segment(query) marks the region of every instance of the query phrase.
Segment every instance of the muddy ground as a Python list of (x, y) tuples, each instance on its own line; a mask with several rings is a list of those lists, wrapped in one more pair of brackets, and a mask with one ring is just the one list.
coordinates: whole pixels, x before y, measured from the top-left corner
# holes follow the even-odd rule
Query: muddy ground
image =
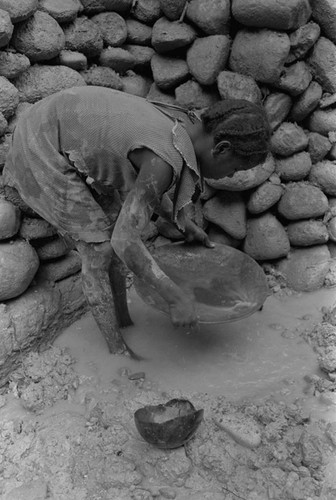
[[(57, 346), (51, 346), (43, 352), (29, 354), (20, 369), (12, 374), (10, 384), (2, 389), (0, 400), (0, 498), (4, 500), (141, 500), (162, 499), (193, 500), (318, 500), (333, 500), (336, 496), (336, 421), (321, 420), (314, 418), (307, 408), (304, 396), (287, 403), (271, 396), (255, 401), (254, 399), (234, 401), (218, 395), (163, 390), (157, 380), (150, 380), (145, 373), (132, 373), (125, 360), (125, 368), (119, 368), (116, 377), (102, 381), (98, 375), (83, 375), (68, 349)], [(144, 442), (134, 426), (134, 411), (144, 405), (162, 403), (176, 397), (188, 398), (197, 409), (204, 408), (204, 419), (195, 435), (185, 446), (172, 450), (160, 450)], [(322, 371), (319, 375), (306, 373), (306, 395), (322, 399), (336, 412), (336, 383)], [(301, 333), (308, 341), (316, 325), (311, 325), (309, 331)], [(334, 316), (324, 313), (324, 320)]]

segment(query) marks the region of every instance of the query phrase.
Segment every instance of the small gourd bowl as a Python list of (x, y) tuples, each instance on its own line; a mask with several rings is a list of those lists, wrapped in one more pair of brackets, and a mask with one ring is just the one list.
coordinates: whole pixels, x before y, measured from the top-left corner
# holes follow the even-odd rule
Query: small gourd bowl
[(164, 404), (143, 406), (136, 411), (134, 415), (136, 428), (145, 441), (159, 448), (168, 449), (176, 448), (184, 445), (195, 433), (203, 418), (204, 410), (196, 410), (192, 404), (188, 400), (182, 399), (173, 399)]

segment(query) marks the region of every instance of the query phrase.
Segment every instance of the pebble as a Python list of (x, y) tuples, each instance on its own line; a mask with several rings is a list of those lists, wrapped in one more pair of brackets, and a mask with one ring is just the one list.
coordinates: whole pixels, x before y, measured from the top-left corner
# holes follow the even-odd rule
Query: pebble
[(258, 447), (261, 443), (261, 435), (259, 426), (251, 419), (240, 415), (230, 414), (226, 414), (214, 418), (215, 423), (235, 440), (239, 444), (245, 447), (252, 449)]

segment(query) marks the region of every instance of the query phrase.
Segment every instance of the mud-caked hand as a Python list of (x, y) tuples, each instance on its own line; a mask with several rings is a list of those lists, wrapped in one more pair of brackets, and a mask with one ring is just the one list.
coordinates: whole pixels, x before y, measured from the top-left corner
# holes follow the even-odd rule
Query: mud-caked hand
[(197, 242), (201, 243), (204, 246), (208, 248), (214, 248), (214, 243), (210, 241), (210, 240), (206, 232), (193, 222), (190, 219), (186, 225), (186, 227), (184, 233), (185, 239), (188, 243)]

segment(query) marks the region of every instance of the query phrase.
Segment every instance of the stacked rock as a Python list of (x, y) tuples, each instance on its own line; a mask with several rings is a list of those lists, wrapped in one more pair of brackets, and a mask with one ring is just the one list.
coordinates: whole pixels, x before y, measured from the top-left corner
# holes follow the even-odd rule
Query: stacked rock
[[(196, 209), (198, 218), (213, 240), (237, 247), (282, 275), (289, 286), (297, 290), (312, 290), (336, 284), (336, 7), (334, 0), (294, 0), (287, 2), (272, 0), (66, 0), (0, 0), (0, 152), (0, 170), (4, 163), (17, 118), (24, 109), (41, 99), (64, 88), (82, 85), (96, 85), (117, 89), (154, 100), (158, 100), (200, 110), (221, 99), (235, 98), (246, 99), (264, 106), (272, 128), (271, 152), (265, 162), (252, 169), (207, 185)], [(22, 222), (9, 238), (30, 240), (41, 262), (50, 259), (76, 259), (75, 270), (79, 266), (74, 253), (57, 237), (45, 223), (26, 214), (21, 217)], [(174, 239), (181, 235), (159, 219), (157, 226), (160, 235)], [(43, 272), (51, 278), (53, 271), (47, 271), (43, 263)]]

